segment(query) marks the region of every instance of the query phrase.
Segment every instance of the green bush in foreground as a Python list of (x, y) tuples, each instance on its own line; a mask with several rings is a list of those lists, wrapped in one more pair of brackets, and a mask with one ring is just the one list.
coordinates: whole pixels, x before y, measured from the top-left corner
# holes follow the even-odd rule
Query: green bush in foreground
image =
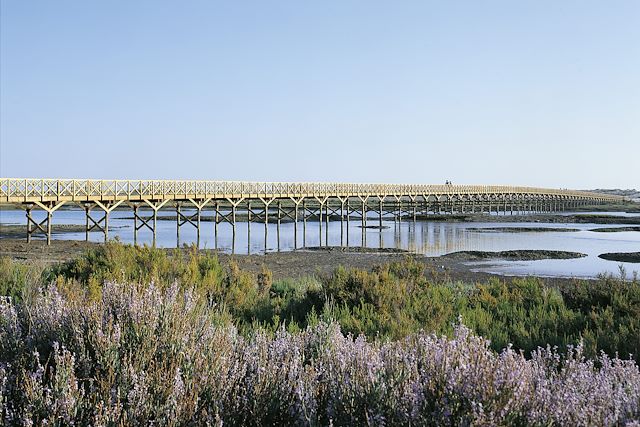
[(330, 276), (275, 280), (267, 269), (256, 275), (240, 270), (234, 261), (223, 267), (215, 255), (194, 250), (170, 252), (151, 248), (110, 243), (91, 250), (80, 258), (45, 271), (7, 260), (0, 261), (0, 289), (4, 295), (20, 298), (49, 283), (55, 282), (58, 289), (66, 298), (100, 300), (104, 282), (112, 281), (145, 287), (152, 283), (161, 288), (177, 284), (180, 289), (193, 288), (195, 297), (204, 304), (214, 307), (220, 322), (232, 322), (244, 335), (258, 329), (274, 332), (283, 325), (292, 333), (322, 321), (338, 323), (344, 332), (386, 340), (398, 340), (422, 330), (452, 336), (452, 326), (459, 316), (476, 333), (490, 340), (492, 349), (499, 351), (509, 345), (528, 354), (540, 346), (552, 345), (562, 350), (583, 340), (585, 355), (594, 359), (602, 351), (613, 357), (618, 354), (625, 358), (630, 354), (637, 360), (640, 353), (640, 282), (607, 277), (595, 281), (577, 280), (555, 289), (536, 278), (496, 279), (474, 284), (453, 282), (428, 272), (419, 260), (409, 257), (402, 262), (381, 265), (370, 271), (338, 267)]

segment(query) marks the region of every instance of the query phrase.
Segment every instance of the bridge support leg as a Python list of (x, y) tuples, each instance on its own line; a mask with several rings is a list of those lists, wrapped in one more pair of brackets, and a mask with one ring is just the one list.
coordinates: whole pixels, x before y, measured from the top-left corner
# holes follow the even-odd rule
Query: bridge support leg
[[(47, 245), (51, 245), (52, 216), (54, 211), (62, 206), (65, 202), (41, 202), (37, 201), (33, 204), (29, 204), (25, 207), (27, 222), (27, 242), (30, 243), (32, 234), (40, 231), (46, 235)], [(41, 221), (36, 221), (31, 214), (34, 204), (43, 209), (46, 213), (46, 217)], [(36, 227), (32, 229), (32, 225)]]
[[(266, 254), (268, 247), (268, 226), (269, 208), (270, 204), (276, 199), (272, 198), (268, 200), (261, 198), (259, 199), (263, 202), (264, 210), (264, 250)], [(279, 208), (278, 210), (278, 217), (279, 215)], [(279, 226), (278, 228), (278, 234), (279, 232)]]
[(338, 195), (338, 199), (340, 202), (340, 223), (341, 221), (340, 228), (340, 246), (343, 246), (344, 242), (344, 213), (345, 203), (348, 198), (343, 198), (339, 196)]
[(182, 203), (180, 202), (176, 202), (176, 236), (177, 246), (179, 249), (180, 245), (180, 232), (181, 218), (182, 214), (181, 211), (181, 207)]
[[(328, 197), (321, 198), (317, 196), (314, 196), (315, 200), (318, 202), (319, 206), (319, 215), (318, 219), (319, 229), (319, 245), (321, 248), (322, 244), (322, 238), (323, 216), (323, 211), (326, 201), (327, 203)], [(325, 245), (329, 244), (325, 240)]]
[[(85, 210), (87, 222), (86, 237), (88, 241), (88, 233), (94, 229), (96, 229), (104, 233), (104, 237), (105, 243), (108, 239), (109, 227), (109, 214), (124, 201), (121, 200), (116, 202), (107, 202), (103, 203), (99, 201), (94, 201), (95, 205), (102, 209), (103, 215), (102, 217), (96, 220), (91, 215), (92, 206), (89, 204), (85, 205)], [(89, 225), (90, 221), (92, 225)]]
[[(228, 199), (226, 200), (231, 204), (231, 208), (230, 221), (229, 218), (229, 214), (222, 216), (224, 221), (225, 220), (230, 223), (232, 227), (232, 254), (235, 254), (236, 230), (236, 221), (237, 207), (245, 198), (241, 198), (236, 200)], [(265, 245), (266, 247), (266, 242)]]
[(197, 236), (196, 239), (196, 243), (199, 248), (200, 244), (201, 215), (204, 208), (211, 200), (211, 197), (204, 200), (197, 201), (191, 198), (187, 200), (196, 208), (196, 212), (192, 214), (184, 214), (181, 210), (183, 203), (182, 201), (176, 201), (176, 212), (177, 216), (176, 231), (177, 242), (178, 248), (180, 243), (180, 227), (188, 223), (195, 227)]
[(362, 236), (361, 243), (364, 248), (366, 245), (366, 239), (367, 217), (367, 203), (369, 196), (359, 196), (359, 198), (361, 202), (361, 220)]
[(249, 200), (247, 203), (247, 254), (251, 255), (251, 226), (252, 216), (251, 203)]
[(304, 199), (302, 202), (303, 222), (303, 247), (306, 247), (306, 202)]
[(349, 247), (349, 241), (350, 229), (349, 231), (350, 225), (350, 217), (351, 211), (349, 199), (348, 197), (346, 203), (347, 208), (346, 223), (346, 246)]
[(235, 250), (236, 230), (236, 210), (237, 204), (232, 204), (232, 211), (231, 215), (232, 221), (231, 219), (232, 231), (232, 254), (235, 254)]
[[(298, 199), (291, 197), (292, 202), (293, 200), (294, 206), (294, 249), (298, 249), (298, 229), (299, 211), (299, 207), (300, 203), (304, 200), (304, 198)], [(303, 212), (303, 217), (304, 215), (304, 211)], [(304, 210), (304, 206), (303, 209)]]
[(281, 205), (281, 201), (278, 201), (277, 206), (277, 228), (276, 232), (277, 236), (277, 251), (280, 252), (280, 232), (281, 218), (282, 210)]
[(219, 201), (216, 201), (214, 207), (214, 247), (217, 251), (218, 247), (218, 234), (219, 214)]
[(413, 222), (415, 223), (416, 221), (417, 213), (416, 196), (409, 196), (411, 200), (411, 202), (413, 213)]
[(85, 211), (85, 241), (89, 242), (89, 221), (91, 206), (90, 204), (86, 204), (84, 205)]
[[(148, 228), (154, 235), (154, 226), (149, 223), (152, 221), (157, 221), (157, 217), (153, 214), (151, 218), (142, 217), (139, 213), (139, 210), (142, 203), (134, 202), (129, 204), (133, 209), (134, 219), (133, 217), (134, 225), (134, 245), (137, 245), (137, 239), (138, 231), (143, 228)], [(140, 225), (138, 225), (138, 221), (140, 221)]]
[(366, 246), (366, 231), (367, 223), (366, 219), (367, 213), (366, 199), (364, 200), (360, 197), (361, 203), (361, 246), (364, 247)]
[(298, 225), (299, 205), (299, 201), (294, 200), (294, 249), (298, 249)]
[(330, 218), (329, 205), (329, 201), (328, 199), (325, 205), (325, 246), (329, 247), (329, 226)]
[[(396, 207), (398, 226), (401, 222), (402, 216), (402, 209), (401, 200), (401, 196), (394, 196), (394, 197), (396, 200)], [(394, 216), (396, 216), (396, 213), (394, 213)]]
[(321, 248), (322, 244), (322, 233), (323, 213), (323, 202), (319, 202), (319, 210), (318, 219), (319, 231), (318, 229), (319, 235), (319, 245)]
[[(143, 221), (144, 226), (145, 225), (152, 230), (152, 244), (155, 248), (156, 241), (157, 219), (157, 213), (163, 206), (169, 202), (169, 198), (163, 201), (155, 202), (151, 200), (144, 199), (143, 202), (151, 208), (153, 212), (152, 221), (153, 225), (151, 227), (148, 223), (148, 219), (146, 222), (139, 217), (137, 218)], [(143, 225), (140, 226), (141, 229)]]
[(32, 223), (33, 221), (31, 216), (31, 212), (33, 208), (33, 204), (30, 204), (25, 207), (27, 222), (27, 243), (30, 243), (31, 239), (32, 229)]

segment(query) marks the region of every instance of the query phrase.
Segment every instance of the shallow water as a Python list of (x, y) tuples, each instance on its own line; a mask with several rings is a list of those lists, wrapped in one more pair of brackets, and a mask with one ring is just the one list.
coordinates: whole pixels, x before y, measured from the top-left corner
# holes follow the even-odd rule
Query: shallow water
[[(294, 238), (294, 223), (288, 223), (276, 224), (269, 224), (265, 233), (264, 223), (237, 222), (234, 233), (230, 224), (219, 223), (217, 240), (214, 234), (214, 223), (202, 221), (199, 246), (203, 248), (215, 248), (240, 254), (292, 250), (296, 248), (319, 246), (342, 246), (401, 249), (430, 256), (437, 256), (458, 251), (497, 251), (530, 249), (558, 250), (586, 253), (587, 257), (569, 260), (508, 261), (486, 261), (469, 263), (474, 270), (513, 275), (534, 275), (564, 277), (594, 277), (601, 273), (618, 274), (620, 264), (630, 273), (640, 270), (640, 264), (614, 262), (598, 258), (599, 254), (607, 252), (640, 252), (640, 232), (601, 233), (588, 231), (595, 228), (622, 227), (626, 225), (566, 224), (531, 222), (477, 222), (473, 223), (416, 221), (395, 222), (391, 218), (383, 221), (384, 229), (362, 229), (360, 220), (350, 220), (348, 228), (346, 222), (332, 221), (328, 225), (308, 220), (305, 228), (301, 220), (297, 226), (297, 242)], [(175, 221), (158, 221), (156, 245), (162, 247), (174, 247), (198, 242), (196, 228), (186, 223), (180, 229), (180, 240), (178, 245)], [(114, 211), (110, 217), (110, 238), (118, 237), (122, 242), (133, 243), (133, 223), (130, 211)], [(470, 229), (521, 227), (576, 228), (579, 232), (527, 232), (479, 231)], [(61, 210), (54, 213), (54, 224), (85, 224), (84, 212), (77, 210)], [(0, 210), (0, 224), (25, 224), (25, 212), (18, 210)], [(53, 239), (85, 240), (85, 232), (53, 234)], [(152, 244), (152, 235), (149, 230), (139, 230), (138, 244)], [(103, 241), (104, 237), (101, 232), (91, 232), (90, 241)], [(593, 212), (600, 215), (639, 216), (640, 214)], [(377, 226), (379, 219), (371, 217), (367, 225)], [(43, 219), (43, 213), (33, 215)]]

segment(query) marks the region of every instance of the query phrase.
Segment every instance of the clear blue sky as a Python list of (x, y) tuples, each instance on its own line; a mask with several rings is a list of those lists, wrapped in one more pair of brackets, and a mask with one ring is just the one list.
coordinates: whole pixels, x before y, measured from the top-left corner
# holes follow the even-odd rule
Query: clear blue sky
[(1, 0), (0, 177), (186, 178), (207, 179), (443, 183), (447, 178), (455, 183), (514, 184), (575, 188), (640, 187), (640, 1), (367, 1), (296, 2), (132, 1), (35, 1)]

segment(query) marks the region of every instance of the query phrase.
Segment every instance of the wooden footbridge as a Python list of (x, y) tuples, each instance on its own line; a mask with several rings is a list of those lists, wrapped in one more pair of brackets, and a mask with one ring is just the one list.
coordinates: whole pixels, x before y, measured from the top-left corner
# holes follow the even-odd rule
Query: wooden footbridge
[[(295, 241), (297, 245), (298, 221), (317, 220), (322, 228), (323, 221), (335, 221), (348, 222), (355, 219), (361, 221), (364, 229), (372, 211), (381, 227), (383, 219), (404, 220), (428, 219), (428, 215), (462, 213), (497, 213), (508, 214), (548, 212), (570, 209), (580, 205), (624, 201), (625, 197), (570, 190), (508, 186), (363, 184), (202, 181), (62, 179), (26, 179), (0, 178), (0, 203), (18, 206), (25, 210), (27, 225), (26, 237), (29, 242), (34, 233), (44, 233), (50, 244), (53, 213), (61, 207), (72, 205), (80, 206), (86, 212), (86, 239), (92, 231), (103, 232), (106, 241), (109, 231), (109, 215), (116, 209), (132, 209), (134, 241), (140, 228), (150, 229), (155, 240), (159, 210), (175, 210), (176, 229), (179, 237), (180, 227), (186, 224), (196, 227), (199, 236), (203, 212), (214, 222), (214, 230), (217, 236), (218, 224), (225, 222), (232, 225), (234, 232), (237, 222), (264, 222), (266, 231), (268, 222), (294, 221)], [(44, 220), (36, 220), (33, 215), (34, 209), (45, 212)]]

